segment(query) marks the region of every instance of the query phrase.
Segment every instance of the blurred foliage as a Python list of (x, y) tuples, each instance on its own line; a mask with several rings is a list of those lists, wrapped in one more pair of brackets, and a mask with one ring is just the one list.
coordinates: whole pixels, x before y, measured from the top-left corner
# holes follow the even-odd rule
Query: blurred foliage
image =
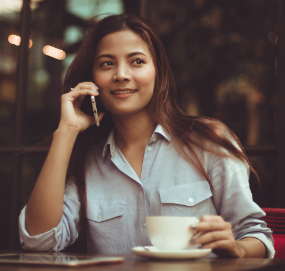
[[(183, 110), (190, 115), (201, 115), (213, 117), (219, 119), (225, 123), (236, 133), (243, 145), (275, 145), (276, 105), (276, 77), (278, 49), (277, 45), (278, 33), (278, 1), (272, 0), (241, 0), (237, 1), (221, 0), (158, 0), (149, 2), (149, 21), (160, 37), (164, 45), (176, 80), (178, 95), (178, 101)], [(276, 156), (271, 156), (261, 157), (250, 157), (250, 160), (260, 177), (260, 184), (257, 183), (255, 178), (249, 180), (254, 200), (262, 207), (273, 207), (276, 188)]]

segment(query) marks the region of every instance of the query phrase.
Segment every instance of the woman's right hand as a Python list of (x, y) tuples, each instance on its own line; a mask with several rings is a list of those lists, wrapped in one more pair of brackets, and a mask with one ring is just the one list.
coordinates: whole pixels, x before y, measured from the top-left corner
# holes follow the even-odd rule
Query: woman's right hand
[[(61, 97), (61, 116), (60, 120), (59, 127), (65, 127), (74, 129), (78, 133), (85, 130), (90, 126), (95, 124), (95, 120), (94, 116), (90, 116), (86, 114), (81, 111), (80, 107), (86, 95), (99, 96), (98, 87), (92, 82), (82, 82), (77, 85), (74, 90), (64, 94)], [(99, 114), (99, 120), (100, 122), (105, 113), (101, 112)], [(91, 105), (91, 99), (90, 101), (90, 107)]]
[[(88, 116), (81, 111), (80, 107), (86, 95), (91, 95), (98, 96), (99, 94), (94, 83), (90, 82), (84, 82), (78, 84), (75, 88), (61, 97), (61, 117), (58, 129), (54, 132), (51, 146), (43, 166), (28, 202), (25, 214), (25, 226), (28, 233), (32, 236), (38, 235), (57, 227), (62, 219), (63, 213), (64, 195), (67, 171), (75, 140), (79, 132), (84, 130), (95, 123), (94, 116)], [(103, 118), (104, 112), (99, 115), (99, 120)], [(91, 108), (91, 98), (88, 96)]]

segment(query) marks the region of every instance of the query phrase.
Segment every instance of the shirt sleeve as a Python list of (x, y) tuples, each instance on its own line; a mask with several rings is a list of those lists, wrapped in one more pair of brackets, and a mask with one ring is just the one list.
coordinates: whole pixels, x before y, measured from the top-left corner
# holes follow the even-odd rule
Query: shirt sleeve
[(44, 233), (34, 236), (30, 236), (25, 227), (25, 217), (26, 205), (22, 210), (19, 217), (19, 229), (20, 241), (21, 245), (24, 250), (45, 251), (59, 251), (70, 245), (74, 243), (78, 236), (79, 226), (79, 217), (80, 203), (79, 203), (77, 190), (75, 184), (70, 183), (66, 186), (64, 198), (63, 216), (58, 226)]
[(223, 217), (224, 220), (231, 223), (235, 239), (238, 240), (248, 237), (253, 237), (259, 239), (265, 245), (267, 252), (267, 258), (274, 258), (275, 251), (273, 245), (272, 231), (269, 229), (264, 221), (260, 220), (260, 218), (266, 215), (262, 210), (253, 200), (249, 185), (249, 173), (248, 166), (241, 161), (229, 158), (215, 158), (209, 176), (213, 185), (213, 200), (218, 214)]

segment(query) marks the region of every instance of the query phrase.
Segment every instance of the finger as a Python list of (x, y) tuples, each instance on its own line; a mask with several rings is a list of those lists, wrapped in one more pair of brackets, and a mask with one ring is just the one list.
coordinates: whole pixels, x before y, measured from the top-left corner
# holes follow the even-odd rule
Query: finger
[(199, 222), (215, 221), (216, 222), (224, 221), (224, 220), (221, 216), (215, 215), (204, 215), (200, 217)]
[(95, 83), (90, 81), (85, 81), (87, 82), (82, 82), (78, 84), (85, 84), (93, 86), (96, 86), (97, 87)]
[[(83, 90), (87, 90), (94, 91), (94, 93), (98, 93), (98, 87), (96, 86), (92, 83), (92, 85), (84, 83), (85, 84), (80, 84), (82, 83), (78, 84), (75, 88), (70, 88), (69, 94), (70, 93)], [(94, 95), (93, 93), (92, 95)]]
[(205, 249), (220, 250), (228, 251), (228, 253), (233, 255), (237, 253), (236, 248), (235, 241), (224, 240), (220, 240), (218, 241), (213, 242), (203, 245), (204, 250)]
[(94, 89), (93, 91), (93, 89), (85, 88), (81, 89), (77, 88), (74, 88), (74, 90), (69, 92), (62, 95), (63, 98), (69, 98), (69, 99), (71, 98), (76, 99), (81, 96), (85, 96), (88, 95), (93, 96), (91, 95), (95, 96), (98, 96), (99, 94), (98, 90)]
[(212, 242), (222, 240), (234, 240), (234, 238), (232, 232), (228, 230), (225, 230), (221, 231), (213, 231), (204, 233), (200, 236), (195, 239), (190, 240), (190, 244), (201, 244), (203, 245)]
[(81, 82), (83, 83), (79, 83), (74, 89), (80, 90), (85, 89), (98, 90), (99, 88), (92, 82)]
[(93, 82), (85, 82), (88, 84), (92, 86), (95, 86), (96, 89), (99, 89), (97, 85)]
[(76, 97), (76, 98), (83, 95), (84, 96), (88, 95), (93, 96), (98, 96), (99, 94), (98, 90), (94, 89), (84, 88), (82, 89), (73, 89), (75, 90), (68, 93), (69, 94), (73, 96), (71, 97)]
[(209, 231), (218, 231), (232, 229), (232, 227), (230, 223), (222, 221), (223, 222), (210, 221), (212, 222), (199, 222), (195, 224), (190, 226), (190, 229), (198, 231), (208, 232)]
[(83, 89), (81, 90), (75, 90), (68, 93), (70, 101), (72, 101), (75, 107), (80, 107), (84, 99), (87, 95), (94, 96), (98, 96), (99, 94), (97, 90), (94, 91), (89, 89)]

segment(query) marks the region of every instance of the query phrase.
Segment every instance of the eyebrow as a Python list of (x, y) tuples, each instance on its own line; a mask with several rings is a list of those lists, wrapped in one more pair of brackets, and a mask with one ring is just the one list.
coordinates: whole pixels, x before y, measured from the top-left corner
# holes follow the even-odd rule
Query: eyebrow
[[(133, 52), (127, 55), (127, 58), (134, 57), (132, 56), (138, 55), (142, 55), (146, 56), (143, 52), (137, 51), (139, 52)], [(100, 55), (97, 59), (98, 60), (101, 58), (105, 57), (113, 59), (115, 58), (113, 55), (109, 54), (104, 54)]]

